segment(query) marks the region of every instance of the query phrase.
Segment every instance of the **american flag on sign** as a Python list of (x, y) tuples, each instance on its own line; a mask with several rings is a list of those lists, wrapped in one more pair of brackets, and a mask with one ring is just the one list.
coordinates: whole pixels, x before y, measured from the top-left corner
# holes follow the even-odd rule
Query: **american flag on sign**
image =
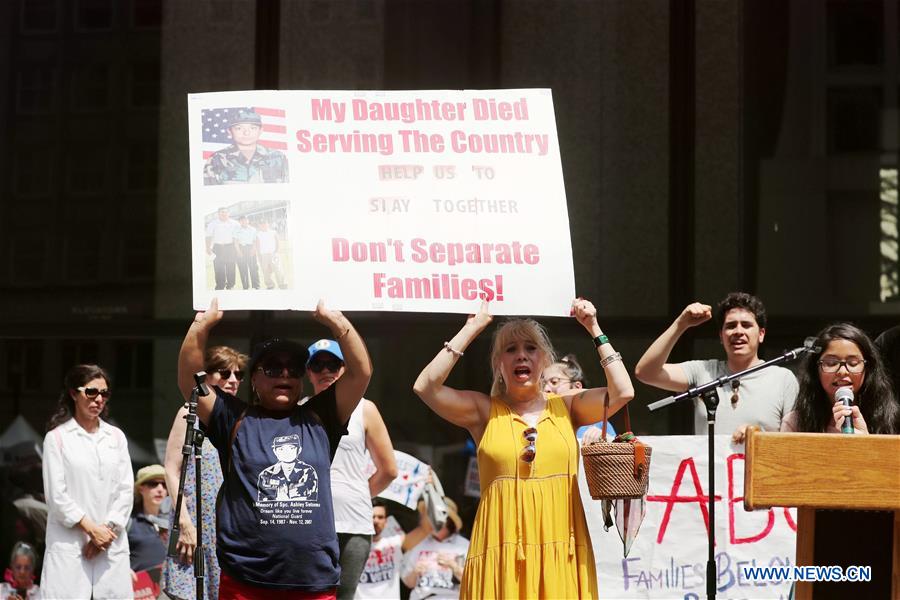
[(232, 118), (240, 111), (253, 111), (260, 115), (262, 122), (262, 131), (259, 143), (268, 148), (278, 150), (287, 150), (287, 134), (285, 113), (284, 109), (278, 109), (259, 107), (231, 107), (225, 108), (206, 109), (202, 110), (202, 119), (203, 125), (202, 142), (203, 160), (207, 159), (217, 151), (226, 147), (232, 143), (228, 128)]

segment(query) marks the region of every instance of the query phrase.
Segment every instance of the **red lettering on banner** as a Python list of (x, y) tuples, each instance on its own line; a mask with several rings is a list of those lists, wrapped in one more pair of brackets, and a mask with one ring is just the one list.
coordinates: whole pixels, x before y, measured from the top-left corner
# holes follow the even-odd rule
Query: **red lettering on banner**
[(756, 542), (766, 537), (771, 531), (775, 522), (775, 517), (773, 509), (768, 509), (768, 520), (766, 525), (762, 532), (756, 535), (745, 537), (737, 537), (736, 533), (735, 518), (735, 503), (743, 503), (743, 496), (737, 497), (734, 496), (734, 463), (739, 460), (743, 462), (745, 458), (745, 454), (730, 454), (726, 460), (728, 488), (728, 516), (730, 544), (742, 544)]
[[(663, 502), (667, 505), (661, 522), (657, 540), (658, 544), (662, 542), (674, 505), (680, 503), (695, 502), (699, 504), (707, 533), (709, 529), (709, 510), (707, 505), (710, 496), (702, 494), (702, 487), (694, 463), (693, 456), (682, 460), (676, 473), (669, 496), (648, 496), (647, 501)], [(695, 496), (679, 496), (678, 492), (685, 472), (689, 468), (694, 486)], [(717, 494), (713, 500), (718, 501), (723, 498)]]

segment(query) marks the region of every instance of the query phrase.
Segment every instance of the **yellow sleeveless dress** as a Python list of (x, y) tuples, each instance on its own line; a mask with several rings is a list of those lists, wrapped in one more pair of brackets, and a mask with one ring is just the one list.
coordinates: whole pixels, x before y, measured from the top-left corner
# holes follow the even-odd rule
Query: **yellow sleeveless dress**
[(499, 399), (492, 397), (490, 417), (478, 448), (478, 462), (482, 495), (476, 516), (459, 596), (474, 599), (511, 598), (598, 598), (594, 558), (577, 482), (579, 463), (578, 445), (564, 400), (556, 394), (548, 396), (548, 403), (537, 424), (536, 456), (533, 463), (526, 463), (519, 457), (527, 444), (523, 432), (529, 426)]

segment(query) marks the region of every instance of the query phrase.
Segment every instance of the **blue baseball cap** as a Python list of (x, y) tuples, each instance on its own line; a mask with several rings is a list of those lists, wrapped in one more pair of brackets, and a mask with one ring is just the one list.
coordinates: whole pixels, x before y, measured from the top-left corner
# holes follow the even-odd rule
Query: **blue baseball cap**
[(328, 352), (342, 361), (345, 362), (342, 352), (339, 345), (335, 340), (325, 339), (320, 339), (309, 346), (308, 350), (309, 356), (306, 362), (307, 368), (312, 361), (315, 355), (320, 352)]

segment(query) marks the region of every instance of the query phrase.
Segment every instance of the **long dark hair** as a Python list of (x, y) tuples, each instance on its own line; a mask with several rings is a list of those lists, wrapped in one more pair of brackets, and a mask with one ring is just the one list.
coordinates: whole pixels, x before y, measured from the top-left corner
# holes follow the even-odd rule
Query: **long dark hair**
[[(871, 434), (896, 434), (900, 428), (900, 408), (880, 354), (872, 341), (862, 330), (850, 323), (835, 323), (818, 332), (816, 344), (824, 351), (832, 340), (847, 340), (857, 345), (862, 352), (865, 363), (865, 377), (855, 400)], [(821, 355), (809, 353), (805, 356), (799, 375), (799, 391), (795, 406), (798, 417), (797, 430), (803, 432), (824, 432), (827, 425), (833, 418), (832, 402), (820, 383), (818, 361)]]
[[(71, 391), (95, 379), (100, 378), (104, 379), (108, 387), (111, 386), (111, 380), (107, 372), (99, 366), (90, 364), (81, 364), (71, 368), (64, 377), (63, 388), (60, 394), (56, 410), (47, 423), (47, 431), (51, 430), (72, 418), (75, 414), (75, 404), (71, 395)], [(108, 415), (109, 403), (106, 402), (99, 417), (106, 419)]]

